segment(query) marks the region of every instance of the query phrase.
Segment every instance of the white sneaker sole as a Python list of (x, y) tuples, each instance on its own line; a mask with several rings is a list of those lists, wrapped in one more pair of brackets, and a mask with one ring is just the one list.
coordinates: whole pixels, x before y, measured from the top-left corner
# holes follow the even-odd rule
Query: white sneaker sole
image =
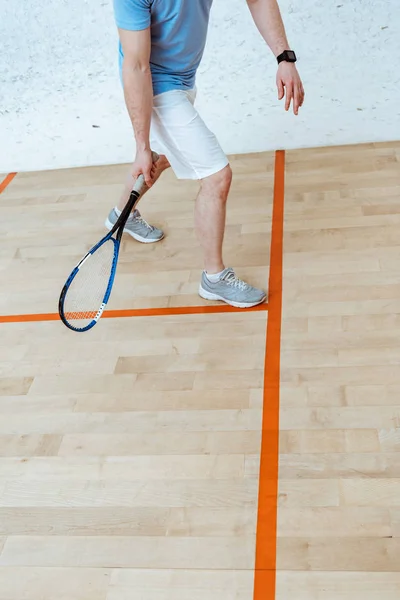
[(250, 308), (258, 305), (262, 303), (266, 300), (266, 294), (260, 301), (250, 303), (236, 302), (232, 300), (225, 299), (225, 298), (216, 294), (211, 293), (206, 290), (200, 285), (199, 290), (199, 296), (206, 300), (218, 301), (222, 301), (234, 307), (239, 308)]
[[(128, 234), (136, 240), (142, 243), (155, 243), (162, 240), (164, 238), (164, 234), (159, 238), (155, 239), (151, 239), (145, 238), (133, 232), (126, 228), (125, 227), (124, 232)], [(107, 218), (106, 222), (105, 220), (105, 225), (108, 230), (112, 229), (113, 225), (109, 219)]]

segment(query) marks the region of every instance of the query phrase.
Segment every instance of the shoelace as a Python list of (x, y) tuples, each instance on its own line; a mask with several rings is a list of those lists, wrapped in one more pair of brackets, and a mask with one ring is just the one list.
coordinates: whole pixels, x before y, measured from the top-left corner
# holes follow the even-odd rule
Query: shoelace
[(136, 217), (137, 221), (144, 225), (145, 227), (151, 231), (155, 230), (154, 229), (154, 227), (149, 224), (144, 218), (140, 216), (141, 217)]
[(141, 215), (134, 215), (131, 219), (144, 225), (148, 230), (153, 231), (154, 229), (154, 227), (149, 224)]
[(234, 271), (229, 271), (225, 277), (224, 278), (224, 279), (228, 284), (241, 290), (244, 290), (248, 288), (248, 284), (245, 282), (241, 280), (235, 275)]

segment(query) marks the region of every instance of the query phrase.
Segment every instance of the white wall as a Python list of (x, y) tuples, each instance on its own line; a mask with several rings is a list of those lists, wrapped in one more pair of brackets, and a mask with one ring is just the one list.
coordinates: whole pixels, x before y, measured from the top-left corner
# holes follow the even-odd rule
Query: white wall
[[(299, 117), (287, 114), (276, 98), (275, 77), (275, 60), (261, 39), (252, 22), (245, 0), (215, 0), (207, 49), (198, 77), (199, 107), (207, 123), (218, 135), (225, 150), (230, 153), (400, 139), (400, 97), (398, 55), (399, 51), (400, 0), (281, 0), (280, 4), (291, 44), (300, 56), (299, 65), (306, 91), (306, 102)], [(125, 109), (117, 71), (117, 40), (110, 0), (33, 0), (29, 2), (0, 0), (0, 172), (125, 162), (132, 159), (134, 148), (130, 124)]]

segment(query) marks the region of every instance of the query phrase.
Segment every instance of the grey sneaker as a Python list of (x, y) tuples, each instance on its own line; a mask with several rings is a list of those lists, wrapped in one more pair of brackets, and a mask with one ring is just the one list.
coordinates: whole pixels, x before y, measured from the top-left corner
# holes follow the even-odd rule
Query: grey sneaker
[[(128, 233), (130, 235), (136, 240), (143, 243), (152, 243), (160, 241), (164, 236), (163, 231), (157, 228), (152, 226), (143, 219), (139, 211), (135, 210), (126, 223), (124, 229), (124, 233)], [(110, 231), (118, 218), (114, 208), (109, 214), (105, 222), (105, 225)]]
[(253, 287), (236, 277), (234, 270), (231, 268), (226, 268), (222, 273), (220, 279), (215, 283), (211, 282), (207, 277), (206, 273), (203, 272), (199, 289), (199, 295), (203, 298), (209, 300), (221, 300), (232, 306), (240, 308), (249, 308), (257, 305), (266, 300), (266, 292)]

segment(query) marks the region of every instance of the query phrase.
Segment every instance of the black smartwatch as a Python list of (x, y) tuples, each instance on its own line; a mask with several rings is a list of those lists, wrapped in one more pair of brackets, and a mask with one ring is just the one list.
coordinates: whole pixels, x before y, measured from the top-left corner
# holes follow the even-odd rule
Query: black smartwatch
[(278, 64), (279, 64), (284, 61), (288, 62), (293, 63), (297, 61), (297, 58), (295, 52), (291, 50), (286, 50), (278, 56), (277, 59)]

